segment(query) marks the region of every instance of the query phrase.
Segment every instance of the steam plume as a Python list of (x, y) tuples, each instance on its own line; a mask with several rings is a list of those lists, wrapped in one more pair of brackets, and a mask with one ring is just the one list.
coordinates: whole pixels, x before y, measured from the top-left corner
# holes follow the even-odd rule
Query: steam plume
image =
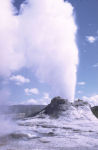
[(78, 52), (76, 44), (76, 34), (77, 28), (74, 19), (73, 12), (73, 8), (70, 3), (66, 2), (62, 0), (29, 0), (28, 5), (22, 5), (22, 14), (18, 16), (14, 16), (12, 13), (12, 8), (10, 0), (3, 0), (2, 3), (4, 5), (0, 5), (0, 62), (0, 75), (9, 75), (13, 72), (22, 68), (23, 67), (27, 67), (31, 69), (38, 78), (40, 82), (44, 82), (48, 84), (51, 88), (52, 96), (60, 95), (71, 100), (74, 98), (76, 82), (76, 75), (78, 60)]
[(21, 63), (22, 59), (22, 55), (17, 49), (16, 51), (15, 45), (17, 42), (17, 36), (18, 22), (17, 17), (13, 15), (13, 10), (14, 10), (11, 4), (11, 0), (2, 0), (4, 1), (0, 1), (0, 75), (5, 76), (7, 76), (14, 71), (15, 71), (22, 67)]
[(23, 14), (19, 16), (19, 20), (21, 28), (19, 38), (20, 36), (22, 40), (21, 43), (23, 43), (22, 48), (26, 56), (26, 66), (28, 67), (32, 67), (36, 75), (39, 79), (40, 81), (48, 83), (51, 87), (51, 90), (52, 96), (60, 95), (71, 100), (74, 98), (75, 89), (76, 81), (76, 73), (78, 61), (78, 52), (76, 44), (76, 34), (77, 28), (74, 20), (73, 13), (73, 8), (70, 3), (66, 2), (62, 0), (29, 0), (29, 4), (26, 8), (25, 6), (24, 9)]

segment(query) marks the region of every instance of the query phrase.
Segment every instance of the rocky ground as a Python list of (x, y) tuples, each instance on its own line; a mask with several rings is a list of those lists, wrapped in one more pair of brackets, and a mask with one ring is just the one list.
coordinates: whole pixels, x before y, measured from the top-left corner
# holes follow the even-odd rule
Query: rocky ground
[[(12, 128), (14, 129), (8, 131), (10, 132), (2, 136), (0, 136), (0, 150), (93, 150), (98, 150), (98, 120), (93, 114), (91, 110), (91, 108), (89, 104), (80, 100), (76, 101), (73, 103), (71, 103), (67, 100), (60, 97), (56, 97), (52, 99), (50, 104), (44, 108), (40, 110), (40, 112), (36, 114), (31, 114), (31, 116), (23, 119), (21, 120), (16, 120), (16, 128)], [(7, 131), (9, 128), (9, 126), (7, 126)]]

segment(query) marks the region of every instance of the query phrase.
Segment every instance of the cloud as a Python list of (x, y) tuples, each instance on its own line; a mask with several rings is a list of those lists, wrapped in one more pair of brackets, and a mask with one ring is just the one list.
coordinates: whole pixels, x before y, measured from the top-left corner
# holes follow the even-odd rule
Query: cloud
[(23, 55), (17, 48), (16, 50), (16, 47), (18, 39), (18, 34), (17, 36), (18, 30), (18, 21), (17, 17), (13, 15), (14, 11), (14, 10), (11, 4), (11, 0), (3, 0), (2, 2), (1, 0), (0, 9), (0, 75), (4, 77), (4, 76), (8, 76), (13, 72), (18, 70), (22, 67), (23, 67), (24, 56)]
[(37, 100), (32, 98), (33, 99), (28, 99), (28, 100), (22, 103), (22, 104), (29, 105), (38, 105), (38, 101)]
[(84, 96), (82, 97), (83, 99), (84, 100), (91, 104), (91, 106), (93, 106), (97, 105), (98, 107), (98, 95), (96, 95), (98, 94), (94, 95), (90, 97)]
[(19, 75), (12, 75), (10, 78), (11, 81), (15, 81), (16, 84), (19, 85), (26, 83), (29, 83), (30, 81), (30, 79), (23, 77), (25, 76)]
[(95, 64), (91, 67), (96, 67), (94, 68), (98, 67), (98, 63)]
[(81, 85), (85, 85), (86, 83), (82, 81), (83, 82), (79, 82), (76, 84)]
[(90, 43), (94, 43), (97, 39), (97, 37), (93, 36), (86, 36), (86, 40)]
[(84, 91), (79, 91), (81, 90), (77, 91), (78, 94), (82, 94), (83, 92)]
[(49, 93), (45, 92), (43, 94), (43, 98), (46, 99), (50, 100)]
[(32, 95), (33, 94), (38, 95), (39, 94), (39, 90), (36, 88), (30, 88), (32, 89), (27, 88), (25, 89), (24, 90), (27, 96), (28, 95)]
[(31, 99), (26, 100), (22, 102), (21, 103), (21, 104), (30, 105), (48, 105), (51, 101), (51, 97), (50, 99), (49, 93), (45, 92), (44, 92), (42, 97), (38, 99), (31, 98)]
[(26, 101), (21, 104), (30, 105), (47, 105), (48, 103), (49, 102), (45, 100), (47, 99), (38, 99), (40, 100), (34, 99), (30, 99)]

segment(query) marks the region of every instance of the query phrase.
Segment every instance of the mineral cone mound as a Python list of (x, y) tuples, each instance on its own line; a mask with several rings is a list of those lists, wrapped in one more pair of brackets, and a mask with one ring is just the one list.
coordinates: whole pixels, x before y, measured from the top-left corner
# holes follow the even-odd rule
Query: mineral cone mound
[(57, 117), (55, 118), (59, 117), (59, 114), (60, 116), (63, 111), (67, 111), (71, 105), (70, 101), (69, 103), (67, 99), (64, 99), (58, 96), (59, 97), (56, 97), (52, 99), (50, 104), (45, 108), (44, 113), (52, 117)]
[(51, 103), (46, 106), (43, 110), (36, 114), (38, 116), (36, 117), (43, 118), (47, 116), (51, 118), (55, 118), (55, 119), (57, 118), (69, 121), (71, 120), (75, 120), (80, 119), (86, 120), (90, 119), (88, 120), (96, 119), (93, 113), (92, 113), (90, 105), (86, 102), (83, 102), (85, 101), (78, 99), (80, 100), (74, 101), (74, 103), (69, 102), (67, 99), (64, 99), (58, 96), (59, 97), (54, 97), (51, 101)]

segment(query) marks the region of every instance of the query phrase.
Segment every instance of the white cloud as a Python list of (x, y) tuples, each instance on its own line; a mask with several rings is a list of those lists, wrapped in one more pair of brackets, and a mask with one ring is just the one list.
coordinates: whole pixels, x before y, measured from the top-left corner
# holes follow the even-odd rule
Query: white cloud
[(28, 104), (37, 105), (48, 105), (51, 101), (51, 97), (50, 99), (49, 93), (45, 92), (44, 92), (42, 97), (38, 99), (39, 98), (34, 99), (34, 98), (29, 99), (22, 102), (21, 103), (21, 104), (30, 105)]
[(97, 39), (97, 37), (93, 36), (86, 36), (87, 41), (90, 43), (94, 43)]
[(44, 92), (43, 94), (43, 98), (46, 99), (50, 99), (49, 94), (50, 93)]
[(97, 66), (98, 68), (98, 63), (97, 63), (92, 66), (96, 68)]
[(13, 9), (11, 3), (12, 5), (11, 0), (2, 0), (4, 1), (0, 1), (1, 2), (0, 7), (0, 75), (4, 76), (8, 76), (13, 72), (19, 70), (22, 66), (23, 68), (24, 58), (24, 57), (22, 53), (17, 49), (16, 48), (17, 43), (18, 39), (17, 32), (18, 34), (18, 22), (17, 17), (13, 15), (13, 11), (12, 11)]
[(79, 82), (76, 84), (81, 85), (85, 85), (86, 83), (82, 81), (83, 82)]
[(39, 105), (38, 100), (36, 99), (31, 98), (31, 99), (26, 100), (19, 103), (16, 103), (17, 106), (19, 104), (24, 105)]
[(98, 105), (98, 95), (97, 94), (90, 97), (84, 96), (82, 97), (83, 99), (84, 100), (91, 104), (91, 106), (93, 106)]
[(79, 91), (81, 90), (77, 91), (78, 94), (82, 94), (83, 92), (84, 91)]
[(51, 99), (49, 93), (45, 92), (44, 91), (43, 96), (40, 100), (43, 104), (44, 105), (46, 105), (50, 103), (51, 101)]
[(23, 77), (25, 76), (19, 75), (14, 75), (10, 77), (11, 82), (12, 81), (15, 81), (16, 84), (19, 85), (26, 83), (29, 83), (30, 81), (30, 79)]
[(20, 103), (20, 104), (29, 105), (47, 105), (51, 102), (43, 98), (39, 99), (35, 99), (31, 98), (31, 99), (26, 100)]
[(39, 90), (36, 88), (30, 88), (32, 89), (27, 88), (25, 89), (24, 90), (27, 96), (28, 95), (32, 95), (33, 94), (38, 95), (39, 94)]
[(23, 103), (23, 104), (30, 105), (38, 105), (38, 101), (37, 100), (32, 98), (33, 99), (30, 99)]

